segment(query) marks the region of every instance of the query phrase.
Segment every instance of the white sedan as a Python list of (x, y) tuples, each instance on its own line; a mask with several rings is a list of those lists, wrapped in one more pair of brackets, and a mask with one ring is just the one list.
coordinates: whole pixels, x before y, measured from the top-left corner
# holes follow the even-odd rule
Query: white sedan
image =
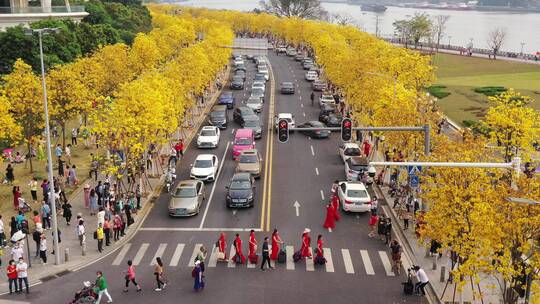
[(369, 194), (364, 184), (360, 182), (340, 182), (337, 188), (337, 192), (342, 208), (346, 212), (366, 212), (370, 211), (371, 207), (371, 199)]
[(264, 82), (260, 81), (255, 81), (252, 86), (252, 90), (258, 88), (263, 90), (264, 92), (266, 88), (266, 84)]
[(341, 143), (339, 147), (339, 153), (342, 160), (344, 162), (349, 158), (355, 156), (361, 156), (361, 151), (359, 146), (355, 143)]
[(314, 81), (318, 79), (318, 75), (317, 72), (313, 71), (308, 71), (305, 75), (305, 79), (308, 81)]
[(321, 107), (325, 104), (328, 105), (335, 106), (336, 103), (334, 98), (332, 95), (326, 94), (322, 94), (320, 98), (319, 99), (319, 104)]
[(217, 175), (219, 163), (217, 156), (212, 154), (201, 154), (197, 156), (197, 157), (191, 169), (190, 176), (191, 179), (206, 181), (210, 182), (215, 180)]
[(218, 146), (220, 138), (220, 129), (214, 126), (204, 126), (199, 133), (197, 139), (197, 147), (200, 148), (215, 148)]

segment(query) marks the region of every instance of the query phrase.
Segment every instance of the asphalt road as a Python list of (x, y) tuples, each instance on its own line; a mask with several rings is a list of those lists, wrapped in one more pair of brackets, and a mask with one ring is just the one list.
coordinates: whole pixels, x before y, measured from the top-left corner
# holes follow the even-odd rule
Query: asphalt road
[[(287, 144), (278, 143), (275, 134), (268, 134), (268, 121), (273, 119), (272, 112), (293, 112), (297, 124), (310, 120), (317, 120), (319, 108), (316, 101), (313, 107), (310, 102), (311, 86), (305, 79), (301, 65), (292, 58), (270, 52), (269, 57), (274, 77), (267, 85), (266, 100), (261, 118), (264, 122), (263, 138), (257, 141), (256, 146), (264, 159), (265, 170), (258, 181), (255, 207), (237, 210), (229, 209), (225, 206), (225, 187), (235, 171), (230, 142), (233, 138), (233, 130), (239, 128), (232, 120), (231, 112), (228, 129), (222, 131), (220, 146), (215, 149), (202, 151), (191, 144), (178, 168), (178, 180), (189, 178), (190, 165), (199, 153), (214, 153), (224, 162), (217, 182), (207, 184), (206, 200), (199, 215), (189, 218), (170, 218), (167, 214), (168, 194), (162, 194), (146, 219), (142, 228), (127, 245), (114, 253), (80, 270), (33, 287), (30, 295), (4, 296), (0, 298), (38, 303), (66, 303), (85, 280), (93, 281), (97, 270), (103, 270), (109, 282), (109, 290), (115, 303), (148, 303), (154, 299), (163, 303), (299, 303), (426, 303), (425, 298), (403, 295), (401, 282), (405, 280), (404, 276), (395, 276), (390, 269), (390, 255), (387, 247), (379, 240), (368, 238), (368, 214), (344, 214), (332, 232), (323, 229), (325, 205), (329, 198), (331, 183), (336, 179), (344, 179), (343, 165), (338, 154), (339, 134), (333, 133), (329, 139), (315, 140), (301, 134), (292, 134)], [(276, 264), (276, 270), (264, 272), (244, 265), (234, 265), (221, 262), (215, 263), (215, 254), (209, 257), (206, 274), (206, 289), (201, 293), (193, 292), (193, 281), (191, 277), (191, 264), (200, 243), (211, 249), (218, 237), (219, 231), (226, 231), (229, 249), (235, 233), (241, 233), (246, 253), (248, 231), (256, 228), (259, 242), (274, 228), (278, 228), (288, 250), (289, 260), (284, 264)], [(293, 250), (299, 249), (301, 232), (306, 226), (312, 230), (312, 240), (322, 233), (329, 262), (326, 266), (312, 266), (311, 261), (294, 263), (290, 260)], [(137, 266), (137, 278), (144, 290), (136, 294), (134, 287), (127, 293), (122, 292), (127, 259), (132, 259)], [(169, 285), (160, 293), (154, 291), (155, 285), (152, 262), (156, 256), (162, 256)], [(279, 84), (283, 81), (293, 81), (297, 92), (293, 95), (279, 95)], [(245, 101), (249, 96), (248, 90), (234, 92), (237, 101)], [(249, 63), (247, 89), (254, 74), (254, 65)], [(293, 205), (297, 200), (300, 205), (298, 217)]]

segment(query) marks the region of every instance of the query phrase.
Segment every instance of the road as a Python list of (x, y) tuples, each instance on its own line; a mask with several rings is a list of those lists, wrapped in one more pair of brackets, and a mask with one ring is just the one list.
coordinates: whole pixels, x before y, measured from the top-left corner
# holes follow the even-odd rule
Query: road
[[(206, 199), (199, 215), (189, 218), (170, 218), (167, 214), (168, 193), (161, 195), (148, 215), (142, 227), (128, 244), (111, 254), (82, 269), (43, 283), (32, 288), (30, 295), (4, 296), (0, 298), (38, 303), (66, 303), (85, 280), (93, 281), (97, 270), (103, 270), (109, 283), (109, 290), (115, 303), (147, 303), (153, 299), (170, 304), (181, 298), (183, 303), (285, 303), (428, 303), (423, 297), (403, 296), (401, 282), (405, 280), (404, 276), (396, 276), (390, 269), (390, 253), (382, 241), (368, 238), (368, 214), (343, 214), (334, 231), (322, 228), (332, 181), (344, 178), (343, 165), (338, 154), (339, 134), (335, 133), (329, 139), (315, 140), (301, 134), (292, 134), (287, 144), (280, 144), (273, 133), (269, 134), (268, 121), (272, 121), (273, 113), (288, 112), (295, 114), (296, 123), (317, 119), (319, 107), (310, 103), (311, 85), (305, 79), (301, 65), (292, 58), (269, 53), (269, 57), (274, 79), (268, 82), (262, 119), (264, 123), (263, 139), (257, 140), (256, 145), (264, 159), (264, 172), (257, 182), (255, 207), (241, 210), (228, 209), (225, 205), (225, 188), (234, 171), (231, 148), (234, 130), (240, 127), (232, 122), (232, 113), (229, 113), (229, 127), (222, 132), (219, 148), (201, 151), (192, 142), (178, 168), (178, 180), (189, 178), (190, 165), (199, 153), (214, 153), (224, 162), (216, 182), (207, 184)], [(258, 241), (269, 235), (274, 228), (278, 228), (288, 250), (289, 260), (284, 264), (276, 264), (276, 270), (263, 272), (254, 267), (215, 261), (215, 253), (209, 257), (206, 274), (206, 289), (201, 293), (194, 293), (191, 269), (195, 251), (202, 244), (210, 249), (217, 240), (219, 231), (226, 231), (229, 249), (235, 233), (240, 233), (246, 248), (249, 229), (255, 229)], [(293, 263), (290, 254), (299, 248), (301, 233), (306, 226), (312, 230), (312, 240), (322, 233), (328, 261), (327, 265), (314, 267), (311, 261)], [(127, 259), (133, 260), (137, 270), (137, 278), (144, 290), (137, 294), (134, 288), (127, 293), (122, 292)], [(165, 272), (170, 284), (160, 293), (154, 291), (155, 285), (152, 262), (156, 256), (161, 256), (165, 264)], [(233, 92), (238, 101), (246, 101), (255, 66), (249, 63), (246, 90)], [(293, 95), (279, 95), (279, 84), (283, 81), (293, 81), (297, 92)], [(294, 205), (296, 201), (300, 204), (297, 215)]]

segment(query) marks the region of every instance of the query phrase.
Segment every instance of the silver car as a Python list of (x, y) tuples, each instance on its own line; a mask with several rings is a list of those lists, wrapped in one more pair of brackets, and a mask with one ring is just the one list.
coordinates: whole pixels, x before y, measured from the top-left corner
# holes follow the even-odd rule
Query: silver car
[(262, 102), (261, 98), (255, 96), (251, 96), (246, 102), (246, 106), (252, 109), (254, 112), (259, 113), (262, 111)]
[(175, 217), (183, 217), (195, 215), (199, 213), (202, 203), (205, 198), (205, 187), (203, 182), (199, 180), (183, 180), (178, 184), (173, 193), (168, 208), (169, 215)]

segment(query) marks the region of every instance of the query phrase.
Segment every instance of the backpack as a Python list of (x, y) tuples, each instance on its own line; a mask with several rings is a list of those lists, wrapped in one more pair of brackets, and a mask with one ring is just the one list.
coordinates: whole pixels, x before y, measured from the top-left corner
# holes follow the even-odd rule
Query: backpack
[(193, 269), (191, 274), (193, 279), (194, 278), (197, 276), (196, 268), (193, 268)]

